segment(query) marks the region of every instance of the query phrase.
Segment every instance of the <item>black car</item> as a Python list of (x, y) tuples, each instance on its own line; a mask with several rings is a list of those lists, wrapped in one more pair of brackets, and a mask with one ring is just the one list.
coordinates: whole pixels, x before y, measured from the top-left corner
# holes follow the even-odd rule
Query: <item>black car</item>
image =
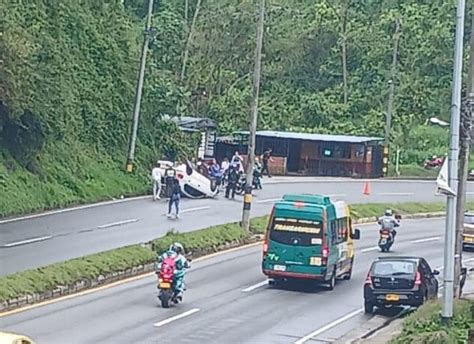
[(381, 257), (373, 262), (368, 274), (364, 287), (364, 305), (365, 313), (373, 313), (375, 307), (382, 307), (392, 305), (404, 305), (417, 307), (421, 305), (428, 299), (438, 298), (438, 282), (435, 276), (439, 275), (439, 271), (432, 269), (424, 258), (418, 257), (402, 257), (392, 256), (390, 257)]

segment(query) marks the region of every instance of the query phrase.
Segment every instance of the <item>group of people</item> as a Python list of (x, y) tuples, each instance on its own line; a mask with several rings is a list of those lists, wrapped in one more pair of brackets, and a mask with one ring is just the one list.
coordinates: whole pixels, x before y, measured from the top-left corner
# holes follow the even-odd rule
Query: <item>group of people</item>
[[(244, 176), (243, 159), (237, 150), (231, 159), (224, 158), (220, 166), (214, 158), (212, 164), (207, 166), (200, 160), (197, 164), (197, 170), (202, 174), (215, 179), (218, 186), (225, 186), (225, 197), (234, 199), (236, 191), (237, 185)], [(179, 182), (175, 175), (167, 175), (163, 178), (161, 169), (159, 163), (156, 163), (152, 171), (151, 175), (153, 183), (153, 200), (161, 200), (160, 196), (162, 189), (162, 181), (164, 178), (168, 187), (171, 191), (169, 197), (168, 212), (167, 214), (168, 218), (174, 217), (179, 219), (179, 207), (181, 196), (181, 190)], [(273, 150), (269, 148), (262, 154), (261, 158), (262, 164), (257, 156), (255, 159), (253, 173), (253, 187), (256, 189), (262, 189), (261, 179), (265, 172), (270, 179), (271, 177), (269, 166), (269, 162), (273, 161), (271, 155)], [(175, 211), (173, 216), (173, 207)]]

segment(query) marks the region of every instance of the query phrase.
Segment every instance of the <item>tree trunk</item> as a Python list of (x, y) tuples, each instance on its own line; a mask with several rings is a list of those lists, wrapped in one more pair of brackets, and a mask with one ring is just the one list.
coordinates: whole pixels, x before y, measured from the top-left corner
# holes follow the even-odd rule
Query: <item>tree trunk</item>
[(341, 33), (342, 38), (341, 47), (342, 63), (343, 85), (343, 89), (344, 105), (347, 105), (348, 101), (348, 81), (347, 58), (347, 14), (350, 1), (345, 1), (341, 9), (341, 18), (342, 22)]
[(187, 63), (188, 62), (189, 54), (190, 47), (192, 42), (195, 29), (195, 27), (197, 19), (200, 9), (202, 0), (197, 0), (197, 2), (192, 21), (188, 36), (186, 43), (184, 52), (183, 56), (182, 67), (181, 71), (180, 80), (183, 81), (185, 76)]

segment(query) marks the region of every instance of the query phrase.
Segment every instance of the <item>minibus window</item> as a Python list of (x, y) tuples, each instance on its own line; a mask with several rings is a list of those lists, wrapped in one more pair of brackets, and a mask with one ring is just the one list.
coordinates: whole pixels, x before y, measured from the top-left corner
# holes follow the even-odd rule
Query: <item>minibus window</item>
[(289, 245), (295, 245), (296, 242), (298, 246), (307, 246), (322, 245), (322, 222), (316, 221), (296, 219), (278, 218), (274, 218), (270, 230), (270, 240)]

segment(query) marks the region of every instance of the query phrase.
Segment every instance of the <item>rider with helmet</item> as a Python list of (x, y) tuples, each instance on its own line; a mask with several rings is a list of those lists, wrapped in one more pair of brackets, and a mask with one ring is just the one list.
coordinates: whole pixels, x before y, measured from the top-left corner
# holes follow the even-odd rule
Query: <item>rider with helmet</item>
[(184, 278), (186, 270), (190, 267), (188, 261), (184, 256), (184, 248), (182, 244), (177, 242), (169, 246), (168, 250), (158, 257), (158, 259), (155, 265), (155, 269), (158, 273), (161, 267), (161, 263), (164, 259), (169, 258), (173, 258), (175, 262), (174, 283), (174, 287), (178, 298), (182, 299), (182, 294), (185, 289)]
[(393, 213), (391, 209), (386, 209), (384, 214), (385, 215), (380, 218), (379, 217), (378, 223), (381, 227), (381, 229), (379, 230), (387, 229), (389, 230), (392, 236), (393, 241), (395, 237), (397, 232), (396, 232), (395, 228), (400, 226), (400, 224), (398, 220), (393, 216)]

